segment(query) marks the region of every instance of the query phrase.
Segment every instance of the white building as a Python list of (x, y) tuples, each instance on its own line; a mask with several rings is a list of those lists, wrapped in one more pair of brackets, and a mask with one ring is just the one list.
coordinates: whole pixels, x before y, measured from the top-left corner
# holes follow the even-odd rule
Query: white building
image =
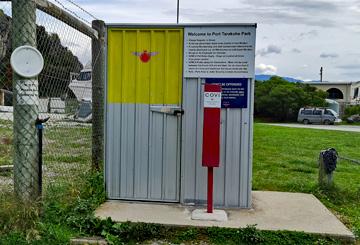
[(328, 97), (326, 98), (331, 99), (337, 101), (340, 105), (340, 113), (341, 115), (346, 105), (353, 105), (360, 104), (360, 81), (355, 81), (357, 82), (305, 82), (305, 84), (308, 84), (315, 87), (328, 93)]
[(359, 91), (360, 85), (360, 81), (355, 82), (304, 82), (321, 90), (328, 92), (328, 99), (332, 99), (338, 101), (339, 103), (352, 104), (359, 104), (360, 102), (360, 95)]

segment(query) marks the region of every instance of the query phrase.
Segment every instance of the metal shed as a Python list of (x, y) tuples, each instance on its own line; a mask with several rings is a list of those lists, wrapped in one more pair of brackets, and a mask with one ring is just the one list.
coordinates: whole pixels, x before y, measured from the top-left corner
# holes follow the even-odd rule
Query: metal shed
[(135, 25), (108, 24), (107, 29), (107, 60), (105, 134), (105, 177), (107, 197), (111, 199), (171, 202), (186, 204), (206, 204), (206, 169), (201, 166), (202, 131), (203, 115), (203, 88), (207, 78), (240, 78), (246, 94), (246, 108), (223, 108), (221, 114), (221, 163), (219, 168), (215, 170), (214, 185), (214, 204), (218, 207), (236, 207), (251, 208), (252, 145), (255, 41), (256, 24)]

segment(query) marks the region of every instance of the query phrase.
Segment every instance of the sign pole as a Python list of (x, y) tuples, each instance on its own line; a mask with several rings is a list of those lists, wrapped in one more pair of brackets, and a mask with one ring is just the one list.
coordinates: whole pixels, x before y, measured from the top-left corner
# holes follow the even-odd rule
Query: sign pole
[(179, 24), (179, 15), (180, 7), (179, 9), (180, 5), (180, 0), (177, 0), (177, 24)]
[(221, 85), (217, 84), (205, 84), (204, 91), (204, 115), (203, 134), (202, 165), (208, 168), (207, 203), (207, 213), (213, 213), (213, 167), (219, 167), (220, 155), (220, 126), (221, 104)]
[(207, 202), (207, 212), (209, 213), (213, 213), (213, 167), (208, 167), (208, 185)]

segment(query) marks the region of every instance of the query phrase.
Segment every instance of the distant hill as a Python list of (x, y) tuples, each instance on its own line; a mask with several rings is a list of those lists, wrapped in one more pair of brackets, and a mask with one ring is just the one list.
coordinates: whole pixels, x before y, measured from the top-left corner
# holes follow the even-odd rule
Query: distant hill
[[(255, 75), (255, 80), (261, 81), (265, 81), (270, 79), (273, 75), (265, 75), (261, 74), (259, 75)], [(281, 77), (284, 79), (288, 81), (289, 82), (302, 82), (304, 81), (296, 79), (289, 77)]]

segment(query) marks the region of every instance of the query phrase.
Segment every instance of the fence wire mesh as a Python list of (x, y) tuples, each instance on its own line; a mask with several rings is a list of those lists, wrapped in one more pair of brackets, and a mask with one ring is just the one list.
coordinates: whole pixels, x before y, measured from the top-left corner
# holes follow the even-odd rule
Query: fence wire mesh
[[(30, 199), (39, 195), (40, 189), (39, 185), (38, 144), (38, 132), (35, 126), (36, 118), (51, 118), (45, 125), (43, 145), (43, 195), (56, 184), (75, 184), (81, 174), (91, 167), (92, 107), (91, 99), (92, 91), (91, 38), (56, 18), (38, 9), (33, 1), (21, 0), (15, 0), (10, 2), (0, 2), (0, 167), (0, 191), (7, 192), (14, 190), (16, 194), (26, 199)], [(44, 60), (44, 68), (37, 78), (26, 79), (13, 73), (10, 63), (10, 57), (13, 49), (22, 45), (30, 45), (36, 47), (42, 53)], [(69, 13), (67, 5), (72, 1), (65, 1), (55, 0), (56, 5)], [(82, 14), (87, 17), (86, 22), (90, 22), (91, 18), (87, 12)], [(13, 171), (11, 166), (14, 162)]]
[(8, 165), (12, 165), (13, 149), (13, 113), (12, 100), (13, 96), (12, 83), (12, 71), (10, 65), (10, 56), (12, 51), (11, 36), (11, 2), (0, 2), (0, 165), (2, 169), (0, 177), (0, 190), (4, 191), (4, 190), (8, 191), (13, 189), (13, 179), (12, 172), (8, 170), (12, 168)]

